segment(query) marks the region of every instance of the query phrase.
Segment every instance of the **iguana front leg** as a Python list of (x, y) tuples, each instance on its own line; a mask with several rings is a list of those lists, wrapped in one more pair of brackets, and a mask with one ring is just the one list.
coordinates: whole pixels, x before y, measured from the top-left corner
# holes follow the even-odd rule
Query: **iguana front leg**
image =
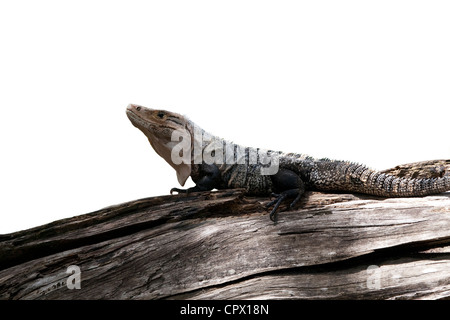
[(173, 192), (182, 193), (186, 193), (204, 191), (209, 191), (215, 188), (219, 187), (220, 181), (220, 171), (218, 167), (214, 164), (209, 164), (203, 163), (200, 168), (200, 178), (196, 182), (196, 186), (186, 189), (173, 188), (170, 190), (170, 194), (173, 194)]
[(305, 190), (304, 184), (302, 180), (299, 175), (292, 171), (287, 169), (280, 169), (275, 175), (271, 176), (272, 182), (276, 192), (271, 195), (276, 197), (276, 199), (268, 203), (266, 207), (274, 206), (270, 214), (270, 219), (274, 222), (276, 222), (276, 213), (278, 208), (282, 201), (288, 198), (294, 198), (290, 205), (291, 210), (295, 204), (299, 201)]

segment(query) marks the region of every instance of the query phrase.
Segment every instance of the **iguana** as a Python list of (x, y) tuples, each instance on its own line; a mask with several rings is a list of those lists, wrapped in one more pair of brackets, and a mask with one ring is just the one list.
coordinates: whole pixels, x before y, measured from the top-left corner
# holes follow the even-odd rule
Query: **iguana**
[(268, 208), (273, 207), (270, 213), (270, 219), (275, 222), (277, 209), (284, 199), (291, 198), (290, 209), (296, 204), (306, 190), (343, 191), (368, 194), (383, 197), (414, 197), (440, 193), (450, 190), (450, 175), (434, 178), (404, 178), (376, 171), (357, 163), (326, 159), (317, 159), (306, 155), (245, 147), (209, 134), (186, 117), (170, 111), (150, 109), (130, 103), (125, 111), (133, 125), (145, 134), (154, 150), (175, 169), (179, 183), (183, 186), (190, 175), (196, 186), (186, 189), (172, 188), (169, 192), (185, 193), (230, 188), (244, 188), (248, 195), (269, 195), (276, 198), (267, 204)]

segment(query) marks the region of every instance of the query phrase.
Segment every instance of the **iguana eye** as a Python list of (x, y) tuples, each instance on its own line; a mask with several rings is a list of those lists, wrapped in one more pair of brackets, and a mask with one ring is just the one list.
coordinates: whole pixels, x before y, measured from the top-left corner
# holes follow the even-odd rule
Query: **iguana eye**
[(163, 114), (165, 113), (161, 111), (159, 112), (158, 112), (157, 116), (161, 119), (163, 119), (165, 114)]

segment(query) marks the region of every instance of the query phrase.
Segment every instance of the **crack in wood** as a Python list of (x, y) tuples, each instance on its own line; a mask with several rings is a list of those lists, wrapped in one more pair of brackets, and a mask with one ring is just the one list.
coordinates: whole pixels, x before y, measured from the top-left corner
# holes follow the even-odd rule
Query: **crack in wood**
[[(147, 198), (109, 207), (95, 212), (0, 237), (0, 299), (163, 299), (186, 298), (194, 299), (311, 298), (368, 298), (372, 299), (419, 298), (444, 298), (450, 296), (450, 193), (430, 197), (387, 200), (355, 195), (308, 192), (301, 209), (280, 213), (278, 224), (272, 224), (263, 205), (267, 198), (245, 197), (242, 190), (223, 190), (196, 194)], [(78, 264), (82, 272), (82, 291), (68, 290), (57, 286), (51, 290), (56, 280), (64, 277), (67, 264)], [(367, 285), (368, 266), (375, 266), (380, 274), (381, 288), (374, 289)]]

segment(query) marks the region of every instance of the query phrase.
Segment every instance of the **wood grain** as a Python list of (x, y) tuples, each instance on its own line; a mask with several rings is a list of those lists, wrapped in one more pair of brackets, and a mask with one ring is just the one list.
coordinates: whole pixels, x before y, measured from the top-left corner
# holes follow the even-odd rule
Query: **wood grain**
[[(404, 198), (386, 199), (360, 195), (307, 192), (297, 209), (280, 213), (277, 225), (270, 221), (264, 206), (270, 199), (244, 196), (243, 190), (220, 191), (148, 198), (129, 202), (31, 229), (0, 236), (0, 299), (421, 299), (449, 298), (450, 294), (450, 219), (450, 193), (420, 198)], [(69, 274), (65, 272), (70, 265), (79, 266), (81, 273), (81, 289), (67, 289)]]

